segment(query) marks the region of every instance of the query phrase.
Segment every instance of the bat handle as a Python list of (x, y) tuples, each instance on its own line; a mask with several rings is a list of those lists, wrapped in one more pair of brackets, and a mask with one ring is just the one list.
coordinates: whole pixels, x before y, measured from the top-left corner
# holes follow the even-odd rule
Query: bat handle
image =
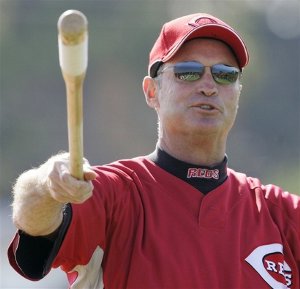
[(68, 137), (70, 160), (70, 172), (72, 176), (80, 180), (84, 180), (83, 171), (83, 101), (82, 97), (83, 93), (83, 85), (85, 74), (77, 76), (72, 76), (63, 74), (66, 83), (67, 105), (68, 131)]

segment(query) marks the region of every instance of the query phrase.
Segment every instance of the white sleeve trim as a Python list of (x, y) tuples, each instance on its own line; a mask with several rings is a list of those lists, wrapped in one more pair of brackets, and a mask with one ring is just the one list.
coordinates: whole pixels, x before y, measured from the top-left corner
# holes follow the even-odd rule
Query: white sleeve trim
[(103, 279), (103, 271), (101, 265), (103, 257), (104, 251), (98, 246), (97, 246), (89, 262), (85, 265), (78, 265), (73, 268), (74, 269), (68, 273), (71, 273), (75, 271), (76, 271), (78, 275), (74, 283), (70, 285), (70, 289), (80, 289), (84, 288), (95, 289), (102, 289), (104, 288)]

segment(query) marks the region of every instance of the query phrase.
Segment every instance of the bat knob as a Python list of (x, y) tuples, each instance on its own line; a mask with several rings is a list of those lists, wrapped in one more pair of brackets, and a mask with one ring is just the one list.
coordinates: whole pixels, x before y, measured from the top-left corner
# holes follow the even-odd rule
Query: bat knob
[(63, 43), (66, 45), (75, 45), (79, 43), (83, 40), (82, 38), (87, 31), (88, 22), (86, 16), (81, 12), (77, 10), (67, 10), (59, 17), (58, 24), (58, 30), (61, 35), (63, 39)]

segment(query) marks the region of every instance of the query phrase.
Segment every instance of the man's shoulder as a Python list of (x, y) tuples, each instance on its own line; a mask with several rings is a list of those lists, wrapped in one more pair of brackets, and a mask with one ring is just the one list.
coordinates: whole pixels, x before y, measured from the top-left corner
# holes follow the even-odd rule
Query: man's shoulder
[(243, 173), (237, 172), (231, 169), (228, 169), (228, 175), (232, 182), (236, 185), (243, 187), (247, 186), (250, 190), (253, 197), (258, 198), (261, 200), (263, 199), (271, 206), (278, 207), (278, 208), (287, 206), (297, 208), (299, 211), (300, 203), (300, 196), (289, 192), (285, 190), (279, 186), (275, 184), (263, 184), (259, 178), (248, 176)]
[(93, 167), (98, 174), (103, 175), (101, 174), (110, 175), (117, 175), (121, 177), (130, 178), (130, 179), (135, 175), (147, 175), (151, 174), (150, 172), (157, 169), (157, 166), (146, 156), (139, 156), (135, 157), (126, 159), (122, 159), (106, 164), (98, 166)]
[(240, 172), (238, 172), (230, 168), (228, 168), (227, 171), (228, 177), (230, 181), (240, 185), (243, 186), (247, 186), (251, 189), (254, 189), (258, 187), (262, 187), (262, 182), (257, 178), (249, 176), (247, 174)]
[(111, 163), (100, 166), (102, 168), (109, 168), (112, 170), (117, 170), (115, 171), (121, 170), (127, 172), (132, 172), (138, 170), (142, 170), (147, 168), (151, 162), (147, 157), (148, 156), (139, 156), (131, 158), (117, 160), (112, 162)]

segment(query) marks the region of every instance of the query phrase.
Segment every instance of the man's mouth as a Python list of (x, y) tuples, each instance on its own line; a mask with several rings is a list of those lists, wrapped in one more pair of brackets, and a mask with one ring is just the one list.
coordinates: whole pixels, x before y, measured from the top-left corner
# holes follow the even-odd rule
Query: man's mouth
[(215, 107), (208, 104), (203, 104), (199, 106), (201, 109), (209, 111), (215, 109)]

